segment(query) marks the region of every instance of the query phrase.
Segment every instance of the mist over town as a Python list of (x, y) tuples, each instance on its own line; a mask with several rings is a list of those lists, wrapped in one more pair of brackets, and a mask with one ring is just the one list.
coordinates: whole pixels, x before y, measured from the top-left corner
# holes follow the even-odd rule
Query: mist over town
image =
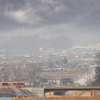
[(0, 0), (0, 98), (10, 100), (19, 100), (20, 97), (23, 100), (32, 100), (41, 99), (67, 100), (99, 100), (100, 98), (100, 39), (100, 0)]

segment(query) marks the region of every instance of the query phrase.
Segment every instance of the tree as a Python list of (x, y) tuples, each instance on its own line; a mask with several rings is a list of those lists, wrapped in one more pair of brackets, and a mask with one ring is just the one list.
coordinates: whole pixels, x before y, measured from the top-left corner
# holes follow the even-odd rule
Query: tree
[(95, 55), (97, 67), (95, 69), (95, 85), (100, 85), (100, 50), (97, 54), (96, 52), (96, 55)]
[(39, 76), (40, 68), (41, 68), (39, 64), (27, 64), (26, 67), (28, 75), (29, 82), (34, 84), (35, 85), (36, 85), (37, 79), (38, 74)]
[(6, 66), (1, 69), (3, 81), (5, 82), (9, 82), (10, 80), (9, 79), (11, 75), (9, 72), (9, 68)]
[(48, 60), (47, 64), (49, 65), (47, 66), (51, 68), (54, 67), (54, 62), (52, 60)]
[(15, 78), (14, 80), (19, 81), (17, 82), (23, 81), (21, 79), (23, 71), (23, 69), (19, 66), (14, 68), (13, 66), (13, 70)]
[(95, 70), (95, 85), (100, 85), (100, 66), (97, 66)]
[(66, 56), (64, 56), (63, 60), (62, 60), (64, 64), (67, 64), (68, 62), (68, 58), (67, 60)]

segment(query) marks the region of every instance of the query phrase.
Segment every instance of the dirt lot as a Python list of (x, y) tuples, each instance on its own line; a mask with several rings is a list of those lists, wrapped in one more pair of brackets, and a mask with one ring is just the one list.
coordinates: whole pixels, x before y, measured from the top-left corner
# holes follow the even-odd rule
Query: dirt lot
[(19, 90), (20, 90), (22, 94), (36, 94), (32, 92), (31, 92), (26, 89), (23, 89), (19, 88)]
[(65, 72), (59, 72), (61, 73), (57, 72), (45, 72), (41, 73), (42, 76), (47, 77), (48, 76), (49, 77), (53, 77), (59, 75), (62, 77), (66, 77), (64, 76), (68, 77), (71, 76), (69, 77), (76, 78), (84, 74), (86, 72), (84, 71), (67, 71)]
[(100, 97), (29, 97), (25, 98), (20, 98), (14, 100), (100, 100)]
[[(4, 94), (8, 95), (17, 94), (11, 89), (0, 88), (0, 95), (6, 95)], [(19, 88), (20, 92), (23, 94), (35, 94), (25, 89), (23, 89)]]
[(8, 95), (15, 94), (13, 90), (11, 89), (0, 88), (0, 95), (3, 95), (7, 94)]

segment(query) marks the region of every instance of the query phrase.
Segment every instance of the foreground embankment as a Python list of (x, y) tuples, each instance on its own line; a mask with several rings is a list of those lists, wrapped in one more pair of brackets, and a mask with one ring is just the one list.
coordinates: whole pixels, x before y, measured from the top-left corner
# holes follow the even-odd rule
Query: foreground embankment
[(25, 98), (18, 98), (14, 100), (100, 100), (100, 97), (29, 97)]

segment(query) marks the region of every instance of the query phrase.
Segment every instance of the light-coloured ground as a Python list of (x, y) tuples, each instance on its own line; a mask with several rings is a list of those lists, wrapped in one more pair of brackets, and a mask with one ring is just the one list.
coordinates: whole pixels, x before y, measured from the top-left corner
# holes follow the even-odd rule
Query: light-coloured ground
[(0, 98), (0, 100), (14, 100), (16, 98)]
[(40, 74), (43, 76), (53, 76), (51, 77), (55, 76), (59, 76), (57, 75), (64, 76), (72, 76), (74, 78), (78, 77), (84, 74), (86, 72), (84, 71), (73, 71), (75, 72), (71, 71), (68, 71), (64, 72), (59, 72), (61, 73), (57, 72), (44, 72)]
[(91, 91), (89, 91), (84, 93), (80, 96), (82, 97), (86, 97), (86, 96), (90, 97), (91, 95)]
[(69, 95), (70, 96), (74, 96), (87, 97), (92, 97), (90, 96), (94, 97), (92, 96), (98, 96), (99, 93), (100, 95), (100, 91), (76, 91)]
[(29, 97), (25, 98), (20, 98), (14, 100), (100, 100), (100, 97)]
[(79, 96), (79, 94), (80, 94), (84, 91), (75, 91), (75, 92), (67, 96)]

